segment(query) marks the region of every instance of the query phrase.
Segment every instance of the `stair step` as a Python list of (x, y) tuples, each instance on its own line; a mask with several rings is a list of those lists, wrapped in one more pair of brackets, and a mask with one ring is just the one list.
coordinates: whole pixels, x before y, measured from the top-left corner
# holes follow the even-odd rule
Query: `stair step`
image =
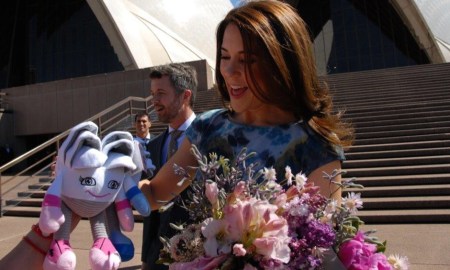
[(384, 120), (399, 119), (409, 119), (417, 117), (417, 116), (422, 117), (441, 115), (446, 115), (449, 113), (450, 101), (449, 104), (433, 104), (417, 108), (417, 107), (412, 108), (409, 106), (406, 108), (401, 109), (385, 110), (378, 111), (356, 112), (352, 113), (348, 111), (345, 111), (344, 117), (349, 119), (353, 123), (355, 123)]
[(450, 138), (444, 140), (415, 141), (406, 141), (394, 143), (363, 144), (361, 141), (358, 142), (362, 144), (357, 144), (350, 147), (346, 154), (359, 153), (374, 151), (399, 150), (414, 150), (418, 149), (439, 148), (446, 148), (450, 147)]
[(37, 190), (33, 191), (29, 190), (31, 191), (26, 191), (18, 192), (18, 196), (21, 197), (39, 198), (44, 198), (46, 191), (41, 190)]
[(43, 190), (45, 191), (50, 187), (51, 183), (49, 182), (47, 183), (43, 182), (45, 183), (40, 183), (28, 185), (28, 188), (31, 190)]
[(426, 134), (426, 132), (422, 132), (425, 134), (419, 135), (401, 136), (401, 135), (394, 137), (382, 137), (381, 133), (377, 134), (377, 138), (372, 138), (374, 137), (366, 136), (369, 138), (360, 138), (356, 137), (355, 146), (367, 145), (376, 144), (393, 144), (417, 142), (434, 141), (438, 140), (447, 141), (450, 139), (449, 133), (430, 134)]
[(348, 177), (352, 177), (375, 176), (384, 176), (405, 175), (409, 175), (437, 173), (450, 173), (450, 166), (447, 164), (433, 164), (429, 165), (402, 166), (379, 167), (367, 168), (356, 168), (344, 169), (348, 173), (344, 176)]
[(420, 196), (433, 196), (450, 195), (450, 183), (448, 184), (440, 184), (432, 185), (428, 184), (418, 185), (396, 186), (387, 186), (365, 187), (363, 189), (351, 188), (345, 189), (343, 193), (343, 197), (346, 196), (349, 192), (360, 193), (362, 198), (383, 197)]
[[(450, 99), (436, 99), (436, 100), (425, 102), (419, 102), (411, 103), (397, 104), (394, 106), (388, 106), (381, 104), (380, 105), (360, 106), (358, 108), (349, 106), (344, 103), (341, 105), (345, 105), (346, 111), (345, 115), (348, 116), (353, 117), (387, 115), (393, 115), (405, 113), (414, 113), (417, 111), (432, 110), (436, 109), (437, 110), (447, 109), (450, 104)], [(340, 103), (335, 102), (339, 108)]]
[(24, 206), (41, 207), (43, 199), (41, 198), (20, 198), (16, 199), (6, 200), (5, 204), (8, 206)]
[(404, 209), (402, 210), (366, 210), (358, 211), (357, 215), (367, 224), (378, 224), (409, 223), (413, 224), (416, 223), (420, 223), (424, 224), (429, 223), (450, 223), (450, 209)]
[(427, 136), (435, 134), (437, 135), (442, 134), (449, 138), (450, 128), (450, 122), (447, 126), (446, 122), (445, 124), (437, 126), (429, 125), (431, 126), (426, 127), (426, 125), (417, 125), (416, 128), (403, 129), (399, 127), (393, 130), (388, 128), (378, 127), (372, 131), (362, 132), (360, 131), (355, 133), (357, 140), (366, 139), (382, 138), (387, 140), (391, 137), (410, 137), (423, 136), (423, 135)]
[[(403, 166), (427, 165), (442, 164), (450, 164), (450, 155), (437, 155), (433, 156), (425, 156), (403, 157), (381, 158), (366, 159), (354, 160), (348, 160), (343, 163), (343, 168), (347, 170), (351, 168), (364, 168), (369, 169), (375, 167), (380, 167)], [(450, 149), (449, 148), (446, 153), (450, 153)]]
[[(433, 174), (411, 175), (399, 175), (377, 176), (367, 176), (355, 177), (354, 182), (362, 185), (365, 187), (393, 186), (410, 185), (431, 184), (429, 185), (438, 184), (450, 184), (450, 173), (444, 173), (442, 174)], [(344, 174), (343, 179), (349, 179), (348, 174)]]
[(362, 198), (363, 202), (363, 208), (367, 210), (374, 209), (378, 210), (379, 209), (431, 209), (450, 208), (450, 196), (430, 196), (426, 197), (422, 196), (413, 196), (409, 197), (394, 197), (372, 198)]
[(439, 147), (434, 148), (412, 149), (401, 150), (395, 149), (396, 150), (378, 151), (374, 151), (354, 152), (352, 151), (344, 153), (347, 160), (345, 163), (355, 160), (373, 159), (384, 158), (397, 158), (418, 157), (438, 155), (445, 155), (450, 153), (450, 148), (446, 147)]
[(409, 129), (409, 127), (417, 127), (415, 126), (425, 127), (431, 125), (439, 125), (443, 126), (450, 121), (450, 111), (445, 111), (445, 115), (441, 115), (441, 112), (437, 112), (433, 115), (423, 117), (416, 114), (411, 115), (409, 118), (399, 118), (394, 116), (390, 119), (381, 119), (377, 120), (373, 119), (361, 121), (355, 121), (352, 117), (352, 122), (355, 127), (363, 132), (367, 130), (373, 129), (377, 127), (381, 127), (389, 129), (389, 127), (405, 129)]
[(39, 183), (50, 183), (52, 182), (54, 178), (53, 178), (49, 176), (47, 177), (40, 177), (39, 179)]

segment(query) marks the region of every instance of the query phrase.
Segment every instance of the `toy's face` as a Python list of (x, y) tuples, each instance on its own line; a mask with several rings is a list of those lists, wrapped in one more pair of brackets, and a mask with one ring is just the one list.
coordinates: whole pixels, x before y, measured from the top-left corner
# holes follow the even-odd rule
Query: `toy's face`
[(81, 173), (73, 173), (73, 179), (66, 178), (63, 184), (63, 195), (67, 197), (88, 201), (103, 202), (112, 202), (115, 198), (122, 186), (124, 177), (123, 170), (122, 168), (105, 170), (104, 168), (99, 168), (95, 169), (86, 169), (79, 172)]

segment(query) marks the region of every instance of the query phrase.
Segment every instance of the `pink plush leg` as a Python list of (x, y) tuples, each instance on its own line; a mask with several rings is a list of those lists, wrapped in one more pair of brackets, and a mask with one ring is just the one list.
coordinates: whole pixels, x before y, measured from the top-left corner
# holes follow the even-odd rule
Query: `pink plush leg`
[(93, 270), (113, 270), (118, 269), (119, 265), (120, 265), (121, 261), (120, 255), (114, 247), (111, 241), (107, 238), (102, 237), (97, 239), (94, 243), (90, 251), (89, 257), (90, 259), (90, 264)]
[(69, 241), (61, 239), (59, 240), (53, 240), (50, 247), (49, 251), (48, 251), (44, 261), (43, 268), (46, 270), (71, 270), (75, 269), (76, 265), (76, 257), (74, 253), (71, 248)]

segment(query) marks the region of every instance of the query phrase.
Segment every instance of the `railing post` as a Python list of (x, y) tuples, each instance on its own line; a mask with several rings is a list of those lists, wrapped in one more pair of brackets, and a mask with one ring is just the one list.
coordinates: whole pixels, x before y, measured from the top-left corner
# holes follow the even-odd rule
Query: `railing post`
[(128, 104), (129, 110), (129, 115), (132, 116), (133, 112), (133, 111), (132, 107), (133, 109), (132, 100), (130, 100)]
[(2, 176), (0, 171), (0, 219), (3, 215), (3, 212), (2, 207), (3, 203), (2, 198), (2, 182), (1, 180)]
[(102, 134), (103, 133), (102, 130), (101, 117), (100, 115), (97, 119), (98, 125), (98, 134)]

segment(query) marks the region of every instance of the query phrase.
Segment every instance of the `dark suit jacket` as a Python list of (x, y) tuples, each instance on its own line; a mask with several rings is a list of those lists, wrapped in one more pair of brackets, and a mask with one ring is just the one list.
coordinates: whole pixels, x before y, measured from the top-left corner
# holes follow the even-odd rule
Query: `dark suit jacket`
[[(179, 224), (188, 221), (188, 213), (176, 204), (173, 207), (166, 211), (161, 213), (157, 210), (153, 211), (149, 217), (144, 218), (142, 252), (141, 261), (146, 262), (150, 270), (165, 270), (169, 268), (161, 264), (155, 264), (159, 257), (159, 253), (163, 246), (159, 238), (161, 236), (170, 237), (179, 232), (170, 228), (170, 223)], [(154, 175), (155, 175), (163, 165), (162, 156), (164, 143), (168, 136), (168, 128), (163, 133), (152, 139), (148, 144), (147, 149), (150, 153), (152, 161), (156, 168)], [(185, 192), (181, 194), (184, 196)]]

